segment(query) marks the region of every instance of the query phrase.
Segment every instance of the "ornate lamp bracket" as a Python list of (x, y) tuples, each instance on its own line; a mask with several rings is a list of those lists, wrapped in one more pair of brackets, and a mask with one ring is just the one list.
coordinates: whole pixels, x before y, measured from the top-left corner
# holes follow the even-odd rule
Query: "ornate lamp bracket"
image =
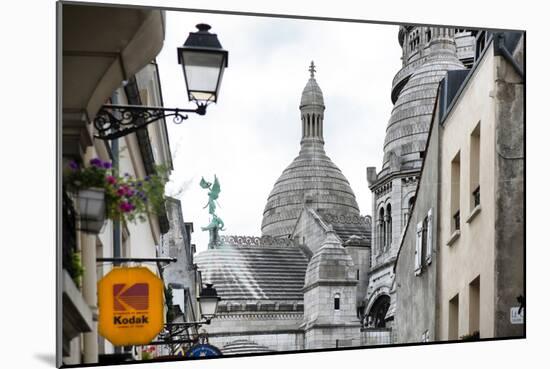
[(172, 117), (175, 124), (179, 124), (188, 119), (188, 115), (183, 113), (195, 113), (199, 115), (205, 115), (207, 103), (198, 103), (196, 109), (186, 109), (174, 108), (156, 107), (133, 105), (103, 105), (94, 119), (93, 123), (99, 134), (94, 137), (104, 140), (110, 140), (122, 137), (161, 119)]

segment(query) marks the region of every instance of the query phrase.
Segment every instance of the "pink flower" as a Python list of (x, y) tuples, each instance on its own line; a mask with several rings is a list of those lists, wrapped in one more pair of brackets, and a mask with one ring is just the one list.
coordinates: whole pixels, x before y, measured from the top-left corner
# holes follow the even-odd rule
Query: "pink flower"
[(119, 206), (119, 209), (124, 212), (127, 213), (135, 209), (135, 206), (129, 202), (121, 202)]
[(110, 175), (106, 177), (107, 182), (112, 185), (116, 184), (116, 178), (111, 175)]

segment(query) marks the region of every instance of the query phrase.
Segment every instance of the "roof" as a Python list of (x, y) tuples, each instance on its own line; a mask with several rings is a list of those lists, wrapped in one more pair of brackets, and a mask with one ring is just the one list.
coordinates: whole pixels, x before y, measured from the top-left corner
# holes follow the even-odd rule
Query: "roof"
[(322, 245), (312, 257), (307, 269), (305, 281), (305, 289), (308, 290), (317, 283), (321, 281), (327, 282), (328, 281), (336, 283), (344, 281), (356, 284), (358, 283), (355, 276), (355, 270), (353, 260), (347, 251), (342, 246), (339, 239), (334, 231), (329, 231)]
[(315, 79), (316, 78), (311, 77), (308, 81), (306, 85), (303, 90), (300, 105), (302, 107), (309, 105), (313, 105), (324, 106), (324, 101), (322, 91), (319, 86)]
[(265, 205), (261, 229), (263, 235), (288, 238), (292, 233), (305, 202), (313, 209), (318, 210), (322, 209), (338, 213), (359, 215), (359, 208), (354, 194), (348, 181), (339, 168), (333, 163), (324, 150), (323, 129), (324, 105), (321, 91), (313, 76), (315, 71), (313, 61), (310, 70), (311, 76), (304, 89), (300, 106), (301, 114), (302, 135), (300, 143), (301, 147), (298, 155), (282, 173), (275, 183)]
[[(261, 300), (290, 301), (303, 301), (303, 295), (302, 291), (308, 261), (305, 255), (297, 246), (278, 246), (274, 244), (253, 245), (244, 243), (245, 237), (240, 237), (243, 241), (240, 245), (224, 246), (220, 248), (207, 250), (195, 256), (195, 261), (200, 271), (204, 283), (212, 283), (224, 303), (232, 301), (245, 302), (256, 302)], [(286, 309), (295, 311), (295, 307)], [(250, 238), (248, 239), (263, 240), (258, 238)], [(257, 307), (253, 310), (262, 310)]]
[(255, 342), (243, 339), (239, 339), (234, 341), (233, 341), (224, 345), (221, 350), (223, 355), (246, 354), (254, 354), (258, 353), (275, 352), (264, 345), (260, 345)]
[(355, 244), (359, 244), (370, 247), (371, 245), (371, 216), (364, 216), (366, 217), (354, 214), (339, 214), (339, 215), (321, 210), (317, 212), (321, 217), (325, 223), (332, 225), (333, 229), (342, 241), (344, 247), (347, 245)]
[(359, 215), (359, 208), (353, 191), (348, 181), (341, 171), (325, 153), (322, 147), (304, 146), (299, 155), (283, 172), (277, 181), (268, 197), (263, 215), (262, 226), (262, 233), (276, 237), (286, 237), (292, 233), (296, 221), (303, 207), (306, 196), (311, 200), (311, 207), (317, 210), (325, 210), (337, 213), (346, 213)]
[(432, 113), (440, 80), (444, 77), (449, 70), (464, 70), (464, 66), (457, 56), (453, 46), (449, 48), (435, 45), (431, 47), (429, 54), (422, 60), (426, 60), (413, 73), (401, 91), (395, 103), (387, 126), (384, 144), (384, 153), (383, 166), (380, 178), (390, 173), (390, 156), (395, 155), (402, 160), (403, 169), (419, 169), (423, 160), (418, 153), (424, 152)]

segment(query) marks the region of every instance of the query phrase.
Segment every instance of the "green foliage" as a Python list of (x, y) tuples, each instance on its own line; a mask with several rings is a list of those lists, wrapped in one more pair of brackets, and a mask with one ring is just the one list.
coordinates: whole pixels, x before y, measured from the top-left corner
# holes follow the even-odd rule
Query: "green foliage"
[(480, 335), (479, 331), (474, 331), (473, 333), (465, 335), (460, 337), (461, 340), (469, 341), (473, 341), (478, 340), (480, 339)]
[(142, 351), (141, 354), (141, 359), (144, 360), (151, 360), (153, 357), (151, 353), (147, 351)]
[(72, 250), (70, 252), (71, 263), (71, 267), (69, 271), (69, 273), (74, 282), (75, 282), (76, 286), (80, 288), (81, 284), (82, 277), (84, 273), (84, 268), (82, 265), (81, 257), (79, 253), (77, 253)]
[(137, 220), (144, 221), (148, 214), (162, 214), (165, 209), (165, 184), (167, 180), (167, 169), (162, 166), (156, 167), (156, 174), (147, 176), (143, 179), (135, 178), (126, 173), (122, 177), (113, 169), (111, 162), (104, 162), (96, 158), (90, 161), (90, 165), (86, 167), (81, 167), (75, 162), (70, 162), (64, 176), (64, 183), (68, 190), (75, 192), (82, 189), (93, 188), (103, 189), (105, 193), (106, 211), (107, 218), (118, 221), (126, 220), (133, 222)]

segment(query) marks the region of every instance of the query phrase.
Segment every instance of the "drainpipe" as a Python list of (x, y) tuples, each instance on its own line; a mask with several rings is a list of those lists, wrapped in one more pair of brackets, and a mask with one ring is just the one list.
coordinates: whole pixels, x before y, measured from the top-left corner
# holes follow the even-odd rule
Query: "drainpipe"
[[(120, 221), (113, 221), (113, 258), (121, 258), (121, 228)], [(118, 173), (119, 165), (119, 144), (118, 139), (113, 139), (111, 148), (113, 159), (113, 169)], [(112, 101), (115, 105), (120, 103), (117, 90), (112, 97)], [(116, 266), (120, 265), (119, 261), (112, 264)]]
[[(122, 257), (121, 252), (121, 226), (120, 221), (116, 220), (117, 221), (113, 221), (113, 255), (114, 259)], [(119, 168), (119, 143), (118, 138), (111, 141), (111, 149), (113, 160), (112, 164), (114, 172), (118, 172)], [(118, 91), (115, 91), (112, 96), (112, 100), (113, 104), (120, 104), (119, 98)], [(122, 347), (114, 345), (114, 353), (122, 353)], [(119, 266), (120, 262), (117, 261), (113, 262), (113, 266)]]

